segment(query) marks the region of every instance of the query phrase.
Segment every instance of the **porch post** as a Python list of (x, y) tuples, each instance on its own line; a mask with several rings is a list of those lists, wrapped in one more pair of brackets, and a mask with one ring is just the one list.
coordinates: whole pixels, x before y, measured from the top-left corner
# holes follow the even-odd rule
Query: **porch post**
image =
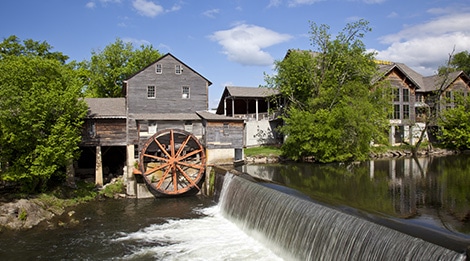
[(96, 155), (95, 174), (95, 184), (98, 186), (103, 186), (103, 176), (102, 161), (101, 146), (96, 146)]
[(235, 117), (235, 112), (234, 114), (235, 110), (235, 104), (234, 106), (235, 102), (235, 100), (232, 96), (232, 115), (230, 116)]
[(227, 99), (225, 96), (224, 101), (224, 115), (227, 116)]
[(258, 111), (259, 113), (258, 107), (259, 103), (258, 105), (258, 99), (254, 100), (256, 101), (256, 121), (260, 120), (259, 119), (259, 118)]

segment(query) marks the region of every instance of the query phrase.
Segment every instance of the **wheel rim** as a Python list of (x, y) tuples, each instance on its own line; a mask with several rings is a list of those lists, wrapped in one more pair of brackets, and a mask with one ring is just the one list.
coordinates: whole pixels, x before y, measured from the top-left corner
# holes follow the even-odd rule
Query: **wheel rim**
[(185, 193), (194, 188), (200, 190), (198, 185), (202, 178), (205, 170), (205, 155), (203, 147), (195, 136), (188, 132), (181, 130), (175, 130), (171, 129), (158, 132), (151, 137), (145, 144), (140, 155), (140, 169), (143, 175), (145, 181), (150, 188), (160, 193), (168, 195), (177, 195)]

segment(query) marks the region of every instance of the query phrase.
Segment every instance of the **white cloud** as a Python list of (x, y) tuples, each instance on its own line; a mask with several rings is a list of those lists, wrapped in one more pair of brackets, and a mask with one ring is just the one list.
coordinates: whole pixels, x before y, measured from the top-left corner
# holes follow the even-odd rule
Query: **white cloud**
[(215, 15), (218, 14), (219, 14), (220, 10), (218, 9), (210, 9), (212, 10), (208, 10), (204, 12), (203, 11), (203, 15), (208, 17), (211, 18), (215, 18)]
[(89, 2), (85, 5), (87, 8), (94, 9), (96, 6), (95, 2)]
[(181, 9), (181, 5), (180, 4), (177, 4), (173, 5), (171, 9), (165, 11), (168, 12), (172, 12), (179, 11)]
[(301, 5), (310, 5), (318, 2), (325, 1), (323, 0), (292, 0), (288, 1), (288, 6), (291, 7), (295, 7)]
[(149, 41), (141, 39), (129, 38), (123, 38), (122, 40), (123, 42), (127, 42), (132, 43), (134, 47), (141, 47), (139, 46), (144, 45), (147, 46), (152, 44)]
[(427, 22), (405, 28), (397, 33), (384, 36), (380, 39), (381, 43), (388, 45), (387, 49), (378, 51), (377, 58), (383, 60), (387, 60), (404, 63), (425, 75), (430, 75), (434, 74), (439, 66), (445, 65), (449, 54), (453, 51), (454, 47), (456, 52), (470, 50), (470, 29), (467, 24), (470, 24), (470, 13), (455, 14), (442, 16)]
[(379, 4), (384, 2), (387, 0), (363, 0), (364, 3), (369, 4)]
[(164, 12), (164, 8), (160, 5), (158, 5), (151, 1), (143, 0), (134, 0), (132, 4), (135, 9), (136, 9), (138, 13), (144, 16), (153, 17), (158, 16), (158, 15), (163, 13)]
[(252, 65), (265, 66), (273, 63), (274, 59), (269, 53), (263, 50), (263, 49), (279, 43), (285, 42), (292, 38), (289, 34), (281, 34), (259, 26), (243, 24), (241, 24), (227, 30), (218, 31), (209, 36), (211, 40), (216, 41), (223, 47), (223, 52), (228, 58), (231, 61), (239, 63), (243, 65)]
[(282, 1), (283, 0), (270, 0), (269, 5), (268, 3), (268, 8), (271, 7), (276, 7), (280, 5), (281, 5)]

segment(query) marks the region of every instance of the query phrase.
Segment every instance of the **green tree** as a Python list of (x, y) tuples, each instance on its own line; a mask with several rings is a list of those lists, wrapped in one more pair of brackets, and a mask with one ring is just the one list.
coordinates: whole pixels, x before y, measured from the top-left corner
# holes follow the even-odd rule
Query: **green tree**
[(277, 88), (288, 101), (287, 108), (283, 117), (284, 124), (279, 130), (287, 137), (281, 149), (285, 155), (295, 160), (301, 159), (306, 156), (314, 156), (317, 161), (325, 162), (367, 159), (372, 141), (380, 143), (386, 142), (385, 134), (388, 124), (388, 113), (390, 108), (389, 97), (381, 83), (372, 84), (378, 72), (372, 53), (366, 53), (365, 47), (360, 39), (370, 30), (366, 21), (361, 20), (354, 23), (348, 24), (333, 40), (327, 25), (318, 26), (311, 22), (311, 44), (317, 49), (313, 51), (290, 51), (284, 60), (275, 62), (276, 76), (265, 76), (268, 87)]
[[(81, 137), (81, 129), (87, 110), (86, 104), (80, 98), (82, 84), (72, 67), (63, 64), (63, 60), (29, 53), (13, 53), (2, 55), (0, 62), (0, 180), (18, 182), (28, 192), (37, 192), (45, 189), (52, 178), (59, 180), (65, 178), (65, 168), (69, 161), (78, 156), (78, 147)], [(51, 53), (47, 49), (45, 53)]]
[(82, 77), (86, 79), (86, 87), (85, 92), (88, 97), (123, 97), (123, 81), (158, 59), (162, 55), (150, 45), (141, 45), (139, 49), (134, 48), (133, 44), (129, 42), (125, 43), (119, 37), (115, 42), (107, 46), (101, 51), (92, 51), (91, 61), (82, 63), (78, 65), (82, 68), (81, 73)]
[(464, 95), (458, 95), (455, 92), (454, 95), (456, 106), (452, 108), (447, 108), (441, 112), (438, 122), (440, 127), (440, 131), (438, 135), (439, 140), (447, 147), (454, 149), (470, 149), (470, 97), (464, 97)]
[(34, 56), (41, 57), (49, 59), (53, 59), (58, 61), (63, 64), (67, 61), (69, 57), (60, 52), (52, 52), (51, 50), (53, 47), (45, 41), (41, 42), (35, 41), (31, 39), (28, 39), (21, 42), (19, 38), (14, 35), (9, 36), (9, 37), (4, 39), (2, 43), (0, 43), (0, 59), (10, 56)]

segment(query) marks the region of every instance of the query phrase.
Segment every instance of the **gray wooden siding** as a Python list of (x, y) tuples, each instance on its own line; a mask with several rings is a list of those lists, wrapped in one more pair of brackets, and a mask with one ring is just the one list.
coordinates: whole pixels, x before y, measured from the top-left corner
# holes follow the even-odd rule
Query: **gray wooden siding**
[[(122, 146), (126, 145), (127, 138), (126, 135), (126, 119), (86, 119), (82, 133), (82, 137), (81, 146)], [(94, 125), (92, 128), (92, 123)]]
[(243, 148), (243, 123), (237, 123), (229, 122), (231, 123), (215, 122), (207, 122), (206, 125), (206, 133), (204, 138), (204, 142), (207, 149), (238, 148)]
[[(127, 87), (127, 101), (129, 113), (178, 113), (193, 112), (201, 110), (207, 110), (208, 102), (208, 83), (205, 79), (189, 68), (184, 66), (171, 56), (168, 56), (158, 61), (128, 80)], [(156, 98), (152, 99), (147, 99), (147, 86), (155, 86), (156, 92)], [(182, 99), (182, 86), (190, 86), (190, 99)], [(175, 65), (182, 65), (183, 69), (182, 74), (175, 74)], [(156, 64), (162, 64), (162, 73), (158, 75), (155, 71)]]

